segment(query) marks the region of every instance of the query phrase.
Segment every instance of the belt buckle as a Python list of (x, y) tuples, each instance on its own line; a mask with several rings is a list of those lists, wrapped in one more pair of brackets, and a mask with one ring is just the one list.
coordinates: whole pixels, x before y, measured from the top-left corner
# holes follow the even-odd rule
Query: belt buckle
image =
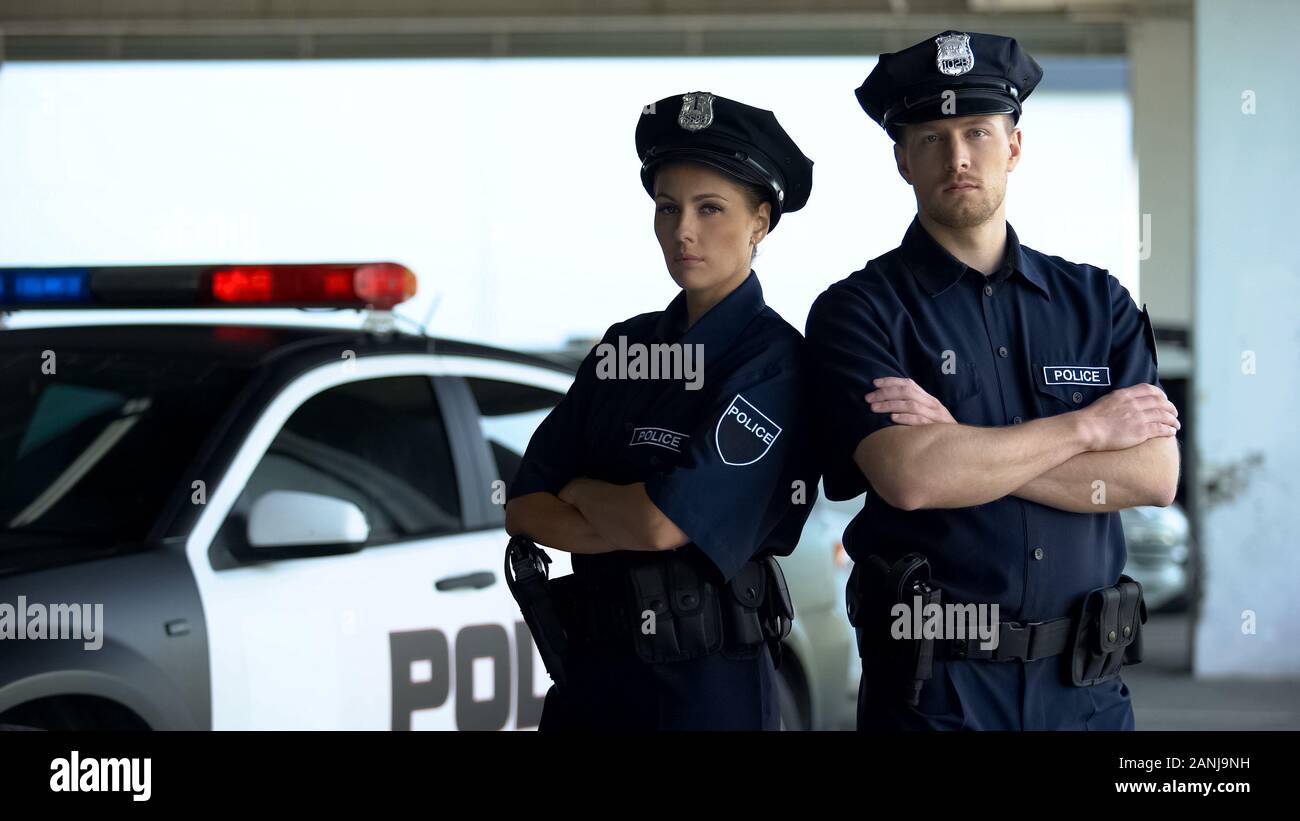
[[(999, 644), (990, 660), (997, 662), (1008, 662), (1027, 657), (1029, 648), (1032, 627), (1035, 623), (1022, 624), (1017, 622), (1000, 622), (999, 627)], [(1004, 653), (1009, 643), (1012, 647)], [(1014, 639), (1010, 644), (1008, 638)]]
[(1043, 621), (1027, 622), (1025, 627), (1031, 630), (1027, 644), (1024, 661), (1034, 661), (1043, 658), (1033, 652), (1034, 648), (1034, 637), (1042, 634), (1034, 629), (1046, 624)]

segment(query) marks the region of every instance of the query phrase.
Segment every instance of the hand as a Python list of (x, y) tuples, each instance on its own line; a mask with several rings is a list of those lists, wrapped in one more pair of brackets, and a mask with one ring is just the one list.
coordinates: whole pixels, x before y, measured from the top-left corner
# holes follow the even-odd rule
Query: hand
[(1112, 391), (1085, 408), (1075, 412), (1084, 421), (1089, 450), (1100, 451), (1121, 450), (1133, 447), (1153, 438), (1172, 437), (1181, 427), (1176, 408), (1156, 386), (1145, 383)]
[(873, 379), (876, 390), (864, 396), (873, 412), (890, 414), (891, 420), (899, 424), (908, 426), (941, 423), (955, 424), (956, 420), (940, 402), (921, 388), (911, 379), (891, 377)]

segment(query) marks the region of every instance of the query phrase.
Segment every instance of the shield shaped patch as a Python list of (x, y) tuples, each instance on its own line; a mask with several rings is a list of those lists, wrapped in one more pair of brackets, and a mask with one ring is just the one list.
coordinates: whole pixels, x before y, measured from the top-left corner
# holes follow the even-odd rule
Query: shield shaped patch
[(765, 456), (782, 431), (781, 427), (738, 393), (719, 419), (715, 431), (715, 442), (719, 455), (725, 464), (739, 466), (754, 464)]

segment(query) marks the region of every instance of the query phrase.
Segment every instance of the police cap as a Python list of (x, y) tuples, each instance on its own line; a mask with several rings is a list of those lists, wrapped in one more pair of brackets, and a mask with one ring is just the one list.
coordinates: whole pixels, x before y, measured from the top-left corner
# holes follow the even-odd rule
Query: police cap
[(855, 93), (861, 106), (871, 118), (892, 134), (891, 128), (896, 125), (980, 114), (1008, 113), (1018, 122), (1022, 104), (1043, 77), (1042, 67), (1012, 38), (982, 33), (966, 33), (949, 30), (900, 51), (881, 55), (875, 67)]
[(706, 92), (697, 91), (665, 98), (644, 107), (635, 132), (636, 151), (642, 163), (641, 176), (645, 190), (653, 197), (655, 169), (664, 162), (686, 160), (704, 163), (747, 182), (756, 183), (766, 191), (772, 207), (769, 230), (775, 227), (782, 213), (798, 210), (806, 204), (811, 188), (813, 162), (804, 155), (778, 122), (774, 113)]

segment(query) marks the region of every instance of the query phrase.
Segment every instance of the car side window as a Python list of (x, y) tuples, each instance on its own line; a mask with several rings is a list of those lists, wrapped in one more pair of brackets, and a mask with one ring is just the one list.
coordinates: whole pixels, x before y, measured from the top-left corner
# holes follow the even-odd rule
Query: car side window
[(481, 430), (491, 450), (498, 475), (508, 486), (513, 480), (533, 432), (563, 397), (562, 393), (547, 389), (513, 382), (467, 376), (466, 381), (478, 407)]
[(312, 397), (291, 415), (255, 469), (217, 537), (219, 542), (246, 544), (248, 510), (267, 491), (286, 490), (321, 494), (354, 503), (366, 516), (371, 530), (367, 545), (462, 531), (463, 527), (455, 470), (443, 419), (429, 377), (405, 376), (365, 380), (337, 386)]

